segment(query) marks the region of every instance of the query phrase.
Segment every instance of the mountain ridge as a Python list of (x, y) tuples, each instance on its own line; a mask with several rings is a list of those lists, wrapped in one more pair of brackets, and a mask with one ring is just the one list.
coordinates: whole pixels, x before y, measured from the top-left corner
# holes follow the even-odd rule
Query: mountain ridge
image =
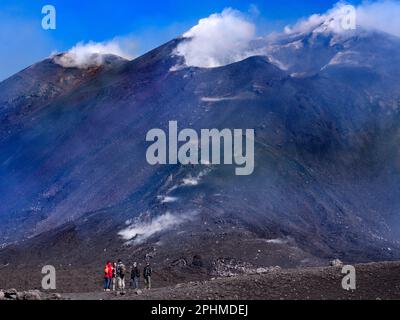
[[(400, 45), (395, 41), (385, 48), (377, 50), (377, 58), (371, 61), (380, 68), (360, 68), (351, 64), (336, 65), (313, 72), (301, 77), (293, 76), (293, 70), (282, 70), (273, 63), (281, 55), (289, 58), (293, 51), (282, 46), (272, 61), (268, 54), (250, 57), (238, 62), (215, 68), (184, 67), (184, 57), (176, 56), (174, 49), (182, 39), (176, 39), (134, 60), (123, 62), (95, 74), (55, 99), (49, 97), (47, 108), (34, 109), (35, 119), (22, 118), (22, 126), (11, 126), (11, 134), (2, 134), (0, 162), (0, 221), (1, 243), (8, 243), (24, 239), (20, 246), (12, 245), (0, 251), (3, 261), (26, 264), (26, 252), (33, 249), (32, 263), (39, 263), (38, 256), (49, 262), (82, 260), (88, 264), (105, 259), (109, 252), (129, 260), (151, 256), (162, 268), (173, 268), (169, 259), (178, 260), (183, 256), (187, 264), (197, 254), (202, 257), (207, 274), (221, 256), (246, 261), (246, 252), (252, 252), (251, 263), (259, 267), (278, 262), (289, 267), (320, 264), (337, 257), (357, 262), (398, 259), (400, 253), (398, 220), (400, 173), (398, 147), (399, 125), (399, 85), (389, 81), (400, 74), (392, 64), (400, 50)], [(145, 157), (145, 133), (154, 128), (165, 129), (172, 119), (182, 128), (254, 128), (256, 133), (256, 170), (252, 177), (235, 178), (230, 167), (206, 166), (148, 166)], [(118, 235), (121, 231), (133, 225), (135, 233), (129, 243)], [(155, 228), (155, 222), (158, 218), (172, 219), (165, 230)], [(312, 48), (309, 61), (319, 61), (318, 46)], [(3, 81), (0, 85), (0, 96), (7, 96), (7, 87)], [(265, 247), (272, 251), (254, 260)], [(268, 240), (280, 239), (281, 243), (273, 246)], [(54, 243), (53, 251), (44, 246), (49, 242)], [(392, 60), (386, 61), (386, 52), (391, 52)], [(91, 249), (78, 253), (83, 245)], [(371, 45), (366, 39), (360, 48)], [(299, 57), (306, 56), (300, 47)], [(299, 65), (300, 71), (310, 67)]]

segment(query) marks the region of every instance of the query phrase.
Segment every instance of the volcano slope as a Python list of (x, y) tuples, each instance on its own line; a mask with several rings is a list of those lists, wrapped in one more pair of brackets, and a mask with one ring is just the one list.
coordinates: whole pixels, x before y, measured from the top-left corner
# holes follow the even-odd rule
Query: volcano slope
[[(88, 69), (63, 68), (50, 58), (0, 83), (0, 119), (1, 123), (0, 154), (0, 236), (3, 248), (0, 252), (1, 281), (6, 287), (34, 287), (40, 285), (41, 266), (51, 264), (59, 270), (60, 292), (99, 287), (104, 260), (121, 258), (127, 262), (151, 260), (154, 266), (156, 282), (160, 285), (246, 272), (255, 268), (279, 265), (283, 267), (300, 267), (323, 264), (335, 257), (351, 262), (394, 260), (400, 258), (398, 210), (400, 206), (399, 103), (400, 99), (399, 76), (400, 39), (381, 33), (364, 32), (340, 41), (331, 34), (300, 34), (305, 54), (317, 53), (324, 45), (324, 59), (307, 59), (321, 64), (304, 67), (301, 60), (285, 71), (270, 62), (291, 54), (291, 38), (276, 44), (263, 56), (254, 56), (239, 62), (216, 68), (185, 67), (183, 58), (175, 54), (176, 46), (186, 39), (176, 39), (132, 61), (109, 56), (105, 66)], [(255, 129), (255, 172), (250, 176), (235, 176), (234, 166), (184, 166), (180, 165), (150, 166), (146, 161), (146, 133), (155, 127), (166, 130), (171, 120), (178, 121), (179, 128)], [(354, 51), (351, 59), (338, 59)], [(383, 44), (372, 53), (376, 41)], [(79, 287), (69, 281), (71, 277), (80, 283)]]

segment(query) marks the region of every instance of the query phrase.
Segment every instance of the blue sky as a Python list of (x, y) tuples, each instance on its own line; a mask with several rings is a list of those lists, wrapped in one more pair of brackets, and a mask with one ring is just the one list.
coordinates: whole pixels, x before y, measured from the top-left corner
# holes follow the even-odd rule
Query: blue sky
[[(110, 40), (117, 36), (130, 37), (135, 43), (137, 54), (143, 53), (181, 34), (197, 23), (200, 18), (206, 17), (213, 13), (220, 12), (227, 6), (250, 14), (258, 26), (258, 30), (265, 33), (275, 30), (279, 30), (284, 26), (313, 13), (322, 13), (332, 7), (337, 1), (333, 0), (256, 0), (249, 1), (237, 0), (203, 0), (199, 1), (169, 0), (146, 1), (126, 0), (89, 0), (0, 0), (0, 81), (25, 67), (50, 55), (52, 51), (62, 52), (68, 49), (80, 41), (101, 41)], [(55, 5), (57, 12), (57, 30), (44, 31), (41, 26), (42, 15), (41, 10), (45, 4)], [(354, 4), (360, 1), (349, 1)]]

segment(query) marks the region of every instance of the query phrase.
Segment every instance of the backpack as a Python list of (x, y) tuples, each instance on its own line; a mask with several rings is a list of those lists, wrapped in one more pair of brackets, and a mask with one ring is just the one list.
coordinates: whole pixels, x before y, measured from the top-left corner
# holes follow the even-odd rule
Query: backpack
[(144, 277), (147, 278), (151, 276), (152, 271), (151, 267), (147, 266), (146, 266), (144, 270)]

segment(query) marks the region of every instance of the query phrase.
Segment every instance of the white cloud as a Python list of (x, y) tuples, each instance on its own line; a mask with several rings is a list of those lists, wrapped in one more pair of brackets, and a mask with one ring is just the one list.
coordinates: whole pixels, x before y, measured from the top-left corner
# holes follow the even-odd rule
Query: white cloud
[(125, 229), (118, 233), (125, 240), (131, 240), (137, 244), (142, 243), (149, 238), (154, 235), (162, 231), (166, 231), (171, 229), (191, 219), (191, 215), (174, 215), (168, 212), (163, 215), (157, 217), (150, 222), (145, 223), (143, 222), (137, 222)]
[(255, 25), (247, 20), (245, 16), (238, 11), (229, 8), (218, 14), (213, 14), (207, 18), (200, 20), (198, 24), (185, 33), (182, 37), (188, 38), (177, 46), (176, 54), (184, 57), (187, 66), (205, 67), (206, 68), (216, 67), (239, 61), (247, 57), (245, 53), (250, 41), (255, 37)]
[(64, 54), (54, 58), (55, 62), (66, 68), (86, 68), (103, 65), (104, 60), (104, 55), (115, 55), (129, 60), (134, 58), (134, 42), (132, 42), (128, 39), (120, 38), (116, 38), (110, 41), (99, 43), (92, 42), (84, 43), (79, 43)]

